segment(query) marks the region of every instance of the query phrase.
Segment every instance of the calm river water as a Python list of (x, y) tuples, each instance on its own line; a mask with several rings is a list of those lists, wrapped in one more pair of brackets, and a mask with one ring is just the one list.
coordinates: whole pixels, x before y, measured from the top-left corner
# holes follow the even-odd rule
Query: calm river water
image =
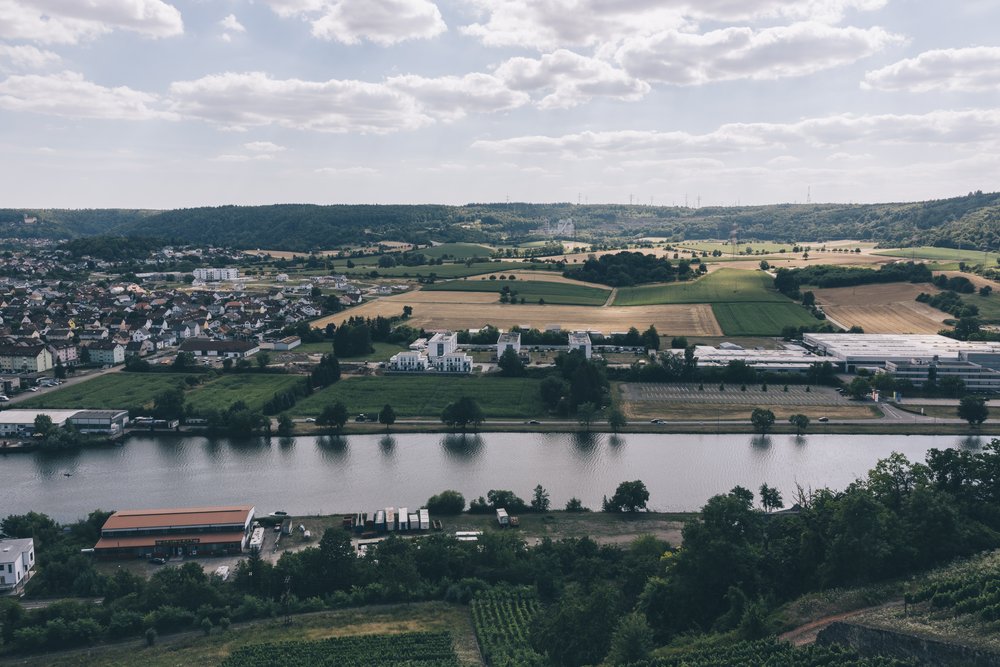
[(978, 448), (990, 438), (963, 438), (959, 436), (814, 435), (803, 438), (778, 434), (763, 440), (747, 435), (678, 435), (632, 434), (626, 436), (516, 433), (464, 436), (438, 434), (362, 435), (242, 441), (175, 436), (131, 437), (125, 446), (55, 455), (37, 454), (0, 454), (0, 516), (36, 510), (65, 521), (85, 516), (92, 509), (148, 508), (251, 503), (264, 513), (279, 509), (298, 514), (367, 511), (387, 505), (417, 507), (442, 489), (457, 489), (470, 500), (494, 488), (511, 489), (526, 499), (538, 482), (548, 489), (555, 508), (575, 495), (593, 509), (624, 480), (642, 479), (650, 490), (650, 508), (667, 511), (696, 510), (710, 497), (738, 484), (756, 490), (764, 481), (779, 488), (788, 499), (799, 486), (842, 488), (893, 451), (904, 453), (911, 461), (922, 460), (928, 448)]

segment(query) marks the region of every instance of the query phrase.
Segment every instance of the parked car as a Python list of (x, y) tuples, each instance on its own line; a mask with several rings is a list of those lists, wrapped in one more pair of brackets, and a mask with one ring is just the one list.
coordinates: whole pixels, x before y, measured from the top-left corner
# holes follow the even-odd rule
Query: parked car
[(829, 418), (824, 416), (820, 417), (819, 417), (817, 421), (819, 422), (823, 422), (824, 423), (829, 421)]
[(523, 423), (527, 424), (534, 425), (540, 424), (540, 420), (531, 419), (533, 420), (528, 420)]
[(32, 392), (37, 392), (39, 391), (39, 387), (35, 386), (37, 387), (29, 387), (27, 391)]
[(307, 423), (315, 423), (317, 419), (310, 417), (303, 420)]
[(10, 400), (9, 397), (8, 397), (4, 395), (0, 395), (0, 402), (6, 402)]
[(148, 560), (152, 564), (158, 565), (162, 565), (166, 563), (166, 559), (161, 557), (153, 557)]

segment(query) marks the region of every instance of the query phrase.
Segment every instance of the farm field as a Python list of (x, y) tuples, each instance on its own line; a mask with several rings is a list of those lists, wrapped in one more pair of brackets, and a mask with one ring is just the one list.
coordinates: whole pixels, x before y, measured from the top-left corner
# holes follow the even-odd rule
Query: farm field
[(963, 276), (969, 279), (977, 289), (986, 286), (992, 287), (993, 292), (987, 297), (981, 296), (977, 293), (973, 294), (961, 294), (963, 301), (977, 306), (980, 311), (980, 319), (987, 323), (1000, 323), (1000, 283), (995, 282), (973, 274), (963, 273), (956, 271), (944, 271), (948, 277)]
[(732, 302), (789, 302), (787, 298), (772, 288), (773, 280), (767, 273), (760, 271), (748, 271), (724, 268), (715, 271), (699, 279), (687, 282), (646, 285), (620, 288), (614, 302), (614, 306), (632, 306), (662, 304), (706, 304)]
[[(163, 634), (152, 648), (138, 642), (92, 647), (85, 652), (75, 651), (64, 655), (52, 654), (23, 658), (18, 663), (35, 667), (102, 667), (113, 664), (117, 667), (175, 667), (179, 665), (218, 665), (242, 647), (250, 647), (277, 642), (314, 642), (337, 637), (353, 637), (367, 635), (395, 636), (404, 633), (449, 633), (459, 666), (469, 667), (482, 665), (468, 607), (440, 602), (397, 605), (383, 605), (292, 616), (292, 624), (285, 624), (282, 618), (233, 625), (226, 633), (216, 632), (206, 637), (198, 633), (188, 633), (175, 637)], [(271, 654), (281, 665), (282, 654)]]
[(295, 667), (366, 667), (383, 665), (387, 667), (403, 664), (413, 667), (458, 667), (459, 663), (451, 645), (451, 639), (448, 633), (393, 633), (338, 637), (312, 641), (276, 642), (239, 647), (219, 667), (276, 667), (280, 665)]
[(186, 395), (186, 403), (196, 411), (215, 410), (224, 410), (237, 401), (244, 401), (250, 409), (258, 409), (277, 392), (282, 391), (303, 380), (303, 376), (279, 374), (252, 374), (243, 373), (225, 375), (213, 381), (195, 388)]
[(346, 405), (351, 416), (361, 413), (377, 413), (387, 404), (391, 405), (398, 417), (423, 417), (438, 419), (447, 404), (466, 396), (476, 400), (487, 418), (512, 419), (526, 419), (543, 415), (543, 411), (539, 397), (539, 380), (524, 378), (390, 375), (386, 376), (346, 378), (299, 401), (290, 412), (298, 416), (317, 416), (327, 405), (340, 401)]
[(813, 290), (818, 303), (831, 319), (845, 327), (860, 326), (867, 333), (890, 333), (907, 334), (936, 333), (944, 327), (943, 321), (950, 315), (914, 300), (922, 291), (933, 294), (940, 291), (931, 284), (890, 283), (883, 284)]
[(151, 403), (156, 395), (166, 390), (184, 385), (185, 373), (136, 373), (114, 372), (70, 386), (48, 391), (18, 404), (18, 407), (29, 409), (59, 408), (74, 409), (127, 409), (140, 408)]
[(877, 255), (913, 259), (934, 260), (950, 262), (958, 262), (963, 261), (974, 264), (983, 264), (987, 266), (996, 266), (1000, 257), (1000, 253), (986, 252), (973, 249), (960, 249), (922, 246), (918, 247), (878, 250), (873, 253)]
[(726, 335), (737, 336), (756, 336), (779, 335), (785, 326), (797, 327), (815, 325), (817, 321), (806, 308), (794, 303), (745, 303), (713, 303), (711, 307), (719, 326)]
[(540, 299), (547, 303), (555, 304), (600, 306), (604, 304), (611, 293), (610, 289), (586, 286), (580, 284), (564, 283), (551, 281), (499, 280), (476, 280), (472, 281), (452, 281), (425, 286), (422, 291), (450, 291), (491, 293), (496, 301), (500, 299), (498, 293), (505, 287), (516, 293), (516, 298), (523, 298), (529, 303), (537, 303)]
[(603, 307), (529, 304), (521, 305), (499, 304), (489, 293), (419, 291), (383, 298), (312, 322), (313, 328), (322, 328), (331, 322), (337, 325), (352, 316), (374, 317), (399, 315), (404, 305), (412, 305), (413, 313), (407, 324), (416, 328), (435, 329), (457, 329), (479, 328), (487, 324), (507, 329), (521, 325), (542, 329), (551, 324), (558, 324), (565, 330), (598, 330), (606, 333), (624, 331), (633, 326), (641, 330), (653, 325), (663, 334), (678, 335), (722, 336), (723, 332), (716, 321), (710, 306), (702, 304), (619, 307)]
[[(353, 357), (340, 357), (340, 361), (344, 362), (371, 361), (380, 361), (387, 360), (393, 355), (408, 348), (404, 346), (381, 342), (373, 342), (374, 351), (369, 354)], [(278, 352), (272, 353), (272, 358), (281, 359), (284, 355), (307, 354), (327, 354), (333, 351), (332, 340), (323, 342), (303, 344), (289, 352)]]
[(348, 275), (366, 275), (373, 270), (377, 270), (380, 277), (412, 278), (427, 277), (434, 273), (439, 279), (459, 278), (469, 276), (521, 270), (544, 269), (547, 265), (535, 263), (521, 262), (479, 262), (467, 266), (463, 263), (448, 263), (440, 265), (426, 265), (410, 267), (406, 266), (399, 266), (388, 268), (380, 268), (372, 264), (366, 265), (358, 264), (352, 269), (336, 264), (334, 271), (344, 273)]
[(529, 635), (534, 617), (542, 607), (533, 588), (505, 589), (495, 588), (477, 593), (471, 604), (471, 611), (476, 634), (484, 656), (490, 665), (536, 665), (544, 662), (543, 657), (531, 648)]
[(464, 243), (446, 243), (432, 247), (424, 247), (416, 251), (428, 257), (437, 258), (447, 255), (454, 258), (463, 260), (474, 257), (482, 257), (487, 258), (491, 256), (495, 249), (490, 247), (478, 244)]

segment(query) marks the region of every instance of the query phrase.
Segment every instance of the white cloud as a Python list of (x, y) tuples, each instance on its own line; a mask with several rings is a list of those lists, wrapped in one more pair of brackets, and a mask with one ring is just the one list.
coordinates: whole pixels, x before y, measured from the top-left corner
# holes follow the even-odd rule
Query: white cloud
[(569, 108), (588, 101), (594, 97), (604, 96), (633, 101), (641, 98), (650, 90), (650, 86), (608, 63), (598, 59), (580, 55), (565, 49), (561, 49), (536, 59), (521, 57), (511, 58), (500, 65), (493, 73), (511, 89), (525, 91), (552, 91), (538, 103), (541, 108)]
[(732, 27), (700, 34), (670, 31), (626, 39), (616, 55), (617, 59), (630, 74), (643, 79), (682, 85), (695, 85), (718, 81), (741, 79), (773, 79), (804, 75), (852, 62), (871, 55), (903, 39), (880, 28), (833, 27), (816, 21), (756, 30), (748, 27)]
[(256, 141), (252, 142), (243, 143), (243, 147), (247, 150), (254, 153), (275, 153), (285, 151), (287, 148), (268, 141)]
[(221, 38), (227, 42), (231, 41), (234, 33), (246, 33), (246, 28), (242, 25), (234, 14), (229, 14), (218, 22), (222, 30)]
[(461, 32), (478, 38), (487, 46), (515, 46), (549, 50), (563, 47), (600, 45), (632, 35), (691, 28), (699, 21), (723, 23), (755, 21), (765, 19), (787, 19), (801, 21), (837, 22), (849, 11), (870, 11), (882, 8), (889, 0), (468, 0), (469, 4), (479, 8), (485, 16), (483, 21), (464, 26)]
[(621, 131), (584, 132), (559, 136), (527, 136), (496, 140), (480, 140), (473, 143), (474, 148), (505, 154), (550, 154), (579, 159), (601, 159), (611, 156), (641, 155), (651, 153), (662, 154), (736, 153), (754, 149), (784, 149), (793, 144), (801, 148), (837, 146), (860, 142), (867, 146), (882, 144), (923, 146), (937, 144), (963, 145), (990, 144), (1000, 141), (1000, 109), (978, 109), (961, 111), (943, 110), (922, 114), (839, 115), (808, 119), (793, 123), (735, 123), (723, 125), (711, 132), (700, 134), (676, 131), (672, 132), (627, 130)]
[(175, 111), (190, 118), (197, 118), (235, 129), (273, 125), (297, 129), (336, 133), (382, 134), (400, 130), (412, 130), (431, 123), (432, 119), (421, 110), (415, 99), (383, 84), (348, 80), (332, 80), (320, 82), (291, 79), (277, 80), (262, 72), (212, 74), (197, 80), (176, 82), (170, 86)]
[(223, 162), (228, 162), (239, 163), (255, 161), (263, 161), (272, 160), (274, 156), (270, 154), (258, 154), (254, 155), (240, 154), (224, 154), (214, 157), (212, 161)]
[(354, 176), (374, 175), (380, 173), (379, 170), (373, 168), (360, 166), (354, 166), (352, 167), (326, 167), (315, 169), (315, 173), (326, 174)]
[(30, 40), (51, 43), (72, 44), (119, 29), (135, 32), (153, 38), (175, 36), (183, 33), (183, 23), (180, 10), (163, 0), (0, 0), (0, 38)]
[(160, 109), (161, 104), (158, 96), (123, 87), (108, 88), (85, 80), (82, 74), (66, 71), (49, 75), (14, 75), (0, 82), (0, 108), (12, 111), (29, 112), (68, 117), (120, 120), (177, 119), (173, 114)]
[(862, 88), (889, 91), (927, 92), (932, 91), (967, 92), (984, 92), (1000, 90), (1000, 47), (970, 47), (927, 51), (913, 58), (903, 60), (877, 70), (866, 72)]
[(34, 70), (46, 68), (60, 62), (60, 56), (50, 51), (39, 49), (33, 46), (21, 45), (16, 46), (0, 44), (0, 72), (15, 70)]
[(527, 94), (510, 90), (497, 78), (489, 74), (472, 73), (462, 76), (447, 76), (430, 78), (414, 75), (392, 76), (385, 81), (389, 88), (412, 96), (427, 114), (446, 120), (455, 120), (463, 117), (470, 112), (493, 112), (507, 110), (522, 106), (530, 100)]
[(430, 39), (446, 31), (447, 27), (436, 4), (428, 0), (264, 0), (279, 16), (290, 17), (297, 16), (309, 21), (314, 37), (349, 44), (356, 44), (366, 40), (384, 46), (412, 39)]

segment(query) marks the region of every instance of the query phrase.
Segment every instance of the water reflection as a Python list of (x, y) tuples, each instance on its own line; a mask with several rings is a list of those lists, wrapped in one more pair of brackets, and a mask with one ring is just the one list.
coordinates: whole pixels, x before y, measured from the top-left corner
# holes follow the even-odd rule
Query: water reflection
[(599, 435), (592, 432), (574, 432), (571, 436), (575, 451), (580, 454), (584, 454), (586, 458), (590, 458), (600, 441)]
[(798, 434), (794, 436), (793, 441), (797, 446), (803, 446), (807, 443), (807, 439), (804, 435)]
[(772, 446), (772, 441), (770, 437), (765, 434), (757, 435), (751, 438), (750, 444), (755, 448), (760, 449), (768, 449)]
[(288, 436), (284, 436), (279, 438), (278, 442), (280, 449), (284, 452), (290, 452), (294, 447), (296, 441), (295, 438)]
[(969, 435), (962, 438), (959, 443), (961, 448), (978, 450), (982, 448), (983, 441), (980, 435)]
[(325, 435), (316, 437), (316, 444), (327, 459), (335, 461), (342, 464), (346, 462), (349, 457), (348, 438), (342, 435), (335, 434), (333, 435)]
[(609, 436), (608, 441), (609, 446), (614, 450), (616, 450), (624, 445), (626, 441), (621, 435), (617, 434), (613, 434)]
[(395, 438), (388, 434), (379, 439), (379, 445), (383, 454), (390, 456), (393, 454), (396, 446), (396, 442)]
[(474, 462), (480, 457), (483, 447), (483, 438), (478, 434), (466, 434), (447, 434), (440, 440), (444, 450), (452, 459), (463, 462)]

